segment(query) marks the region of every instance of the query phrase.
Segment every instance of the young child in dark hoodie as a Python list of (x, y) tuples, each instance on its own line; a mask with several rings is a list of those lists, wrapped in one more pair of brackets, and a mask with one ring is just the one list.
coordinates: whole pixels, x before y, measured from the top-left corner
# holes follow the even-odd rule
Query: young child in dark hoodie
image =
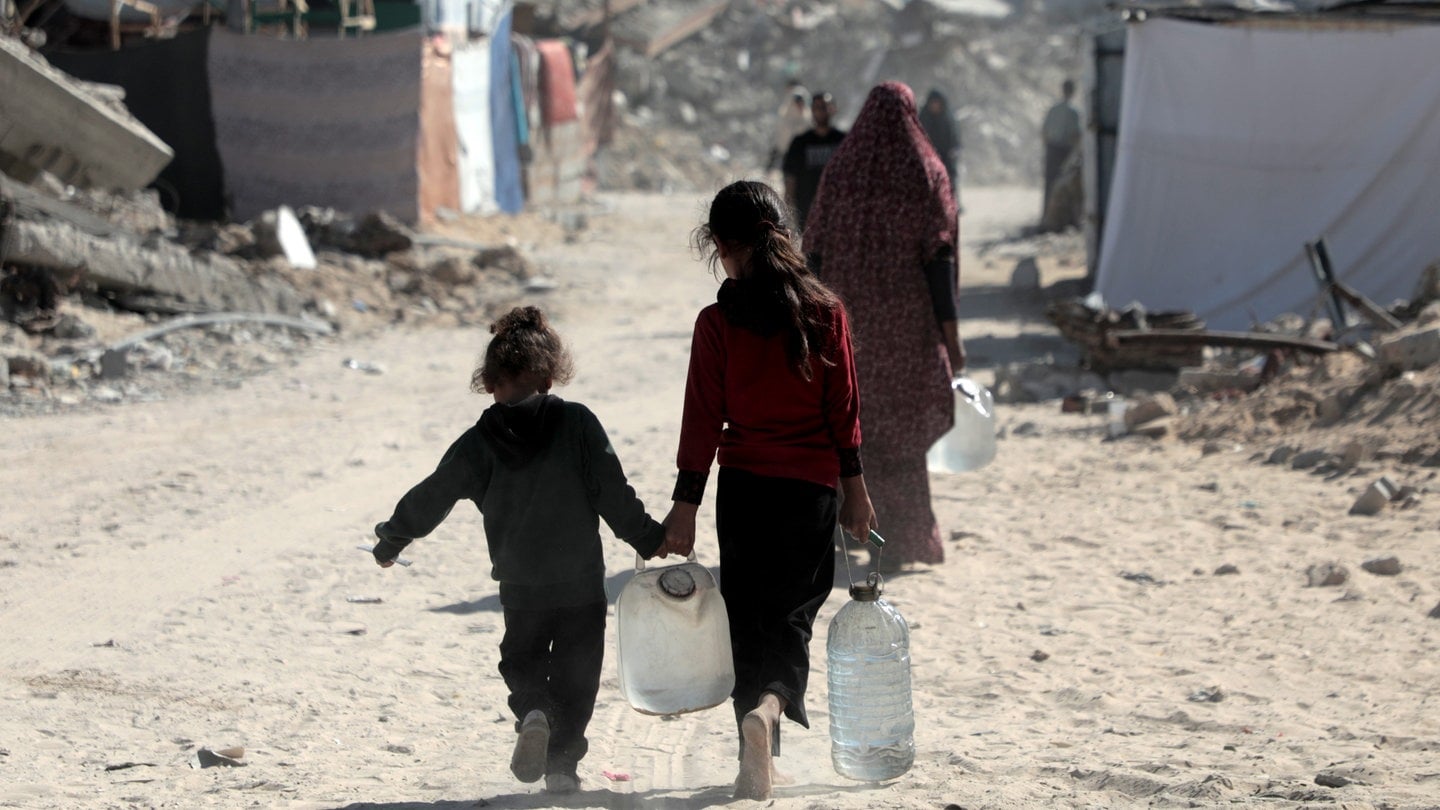
[(602, 425), (587, 407), (549, 394), (552, 384), (569, 382), (573, 363), (560, 338), (536, 307), (515, 308), (490, 327), (493, 337), (471, 381), (472, 390), (492, 394), (496, 402), (448, 449), (436, 470), (402, 497), (390, 519), (376, 526), (375, 560), (389, 568), (407, 544), (432, 532), (461, 498), (473, 501), (481, 512), (505, 621), (499, 670), (506, 684), (518, 734), (511, 763), (512, 772), (521, 782), (536, 782), (544, 775), (546, 792), (571, 793), (579, 789), (577, 765), (589, 748), (585, 732), (593, 712), (601, 673), (607, 605), (599, 518), (646, 559), (661, 551), (666, 530), (649, 516), (629, 484)]

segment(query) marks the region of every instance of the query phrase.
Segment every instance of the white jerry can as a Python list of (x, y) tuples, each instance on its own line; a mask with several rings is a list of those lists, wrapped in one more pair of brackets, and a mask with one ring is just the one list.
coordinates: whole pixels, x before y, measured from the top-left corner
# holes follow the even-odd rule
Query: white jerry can
[(993, 394), (988, 389), (964, 375), (953, 379), (951, 384), (955, 406), (954, 426), (927, 451), (927, 467), (930, 472), (953, 473), (977, 470), (987, 465), (994, 459), (997, 450)]
[(621, 695), (639, 712), (654, 715), (671, 715), (702, 710), (722, 704), (730, 695), (735, 681), (726, 608), (715, 578), (707, 568), (695, 562), (693, 551), (685, 563), (648, 568), (637, 554), (636, 575), (622, 588), (616, 602), (618, 648), (617, 663)]

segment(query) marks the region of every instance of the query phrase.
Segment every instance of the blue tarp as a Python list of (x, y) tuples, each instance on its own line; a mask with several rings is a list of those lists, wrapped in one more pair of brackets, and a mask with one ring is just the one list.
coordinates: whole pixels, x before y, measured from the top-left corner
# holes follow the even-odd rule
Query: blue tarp
[(508, 12), (499, 20), (492, 38), (490, 100), (495, 166), (496, 200), (501, 210), (507, 213), (519, 213), (524, 207), (523, 181), (519, 157), (518, 124), (512, 86), (516, 80), (510, 43), (512, 14)]

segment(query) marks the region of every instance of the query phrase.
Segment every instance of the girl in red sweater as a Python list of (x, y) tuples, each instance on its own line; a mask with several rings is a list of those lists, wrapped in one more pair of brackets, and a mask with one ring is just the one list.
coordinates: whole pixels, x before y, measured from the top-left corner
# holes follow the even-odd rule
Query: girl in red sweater
[(862, 539), (877, 525), (862, 473), (858, 392), (847, 315), (839, 299), (810, 272), (791, 228), (789, 211), (774, 190), (761, 182), (741, 181), (723, 188), (712, 201), (707, 222), (695, 230), (694, 246), (727, 273), (715, 303), (702, 310), (695, 325), (679, 447), (675, 503), (667, 519), (666, 551), (687, 555), (695, 543), (696, 515), (713, 460), (719, 461), (716, 509), (722, 588), (729, 620), (736, 678), (732, 696), (741, 745), (741, 765), (735, 788), (737, 798), (768, 799), (775, 777), (771, 759), (779, 753), (781, 715), (809, 728), (804, 699), (809, 671), (808, 647), (815, 617), (833, 587), (835, 522)]

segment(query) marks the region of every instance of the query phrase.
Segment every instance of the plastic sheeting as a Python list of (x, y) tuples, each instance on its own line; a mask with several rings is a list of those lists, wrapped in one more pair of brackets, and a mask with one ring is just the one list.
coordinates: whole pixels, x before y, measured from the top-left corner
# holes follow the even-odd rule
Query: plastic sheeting
[(439, 208), (461, 211), (458, 172), (458, 133), (454, 105), (454, 89), (450, 44), (442, 37), (432, 37), (425, 43), (420, 109), (420, 131), (417, 152), (417, 164), (419, 175), (419, 203), (422, 220), (433, 218)]
[(495, 198), (501, 210), (507, 213), (517, 213), (524, 208), (523, 181), (519, 157), (520, 137), (518, 114), (521, 103), (513, 51), (509, 44), (513, 15), (507, 12), (500, 20), (491, 39), (490, 62), (490, 104), (495, 173)]
[(486, 39), (456, 46), (452, 56), (454, 91), (454, 115), (458, 132), (458, 159), (460, 206), (465, 213), (492, 213), (499, 210), (495, 195), (495, 167), (491, 125), (490, 93), (491, 89), (490, 64), (490, 39)]
[(349, 39), (313, 39), (297, 41), (238, 35), (213, 28), (209, 54), (209, 79), (217, 141), (235, 218), (247, 220), (281, 204), (326, 206), (359, 213), (382, 210), (409, 222), (418, 219), (417, 141), (420, 118), (422, 40), (418, 29)]
[(1440, 257), (1440, 229), (1434, 222), (1440, 207), (1440, 59), (1440, 26), (1308, 27), (1237, 27), (1152, 19), (1129, 28), (1117, 161), (1096, 286), (1113, 307), (1137, 301), (1152, 309), (1187, 309), (1200, 315), (1211, 328), (1244, 328), (1283, 312), (1320, 313), (1317, 283), (1305, 256), (1304, 243), (1324, 237), (1339, 278), (1381, 304), (1409, 296), (1423, 267)]

